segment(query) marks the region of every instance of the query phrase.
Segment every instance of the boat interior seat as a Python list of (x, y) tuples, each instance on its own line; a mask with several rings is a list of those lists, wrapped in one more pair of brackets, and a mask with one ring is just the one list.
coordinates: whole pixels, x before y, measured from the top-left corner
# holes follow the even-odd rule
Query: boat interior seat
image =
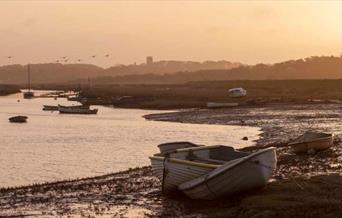
[(249, 155), (249, 153), (245, 152), (236, 151), (233, 147), (223, 146), (219, 146), (221, 147), (215, 148), (210, 150), (209, 154), (209, 158), (211, 159), (223, 161), (229, 161)]

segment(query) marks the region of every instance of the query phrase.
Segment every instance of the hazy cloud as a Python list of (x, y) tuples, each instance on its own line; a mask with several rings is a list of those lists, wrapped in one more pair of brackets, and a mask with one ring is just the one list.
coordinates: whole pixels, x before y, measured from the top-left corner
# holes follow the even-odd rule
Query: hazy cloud
[(264, 6), (255, 6), (252, 10), (252, 17), (258, 19), (267, 19), (274, 18), (276, 15), (276, 13), (274, 9), (270, 7)]

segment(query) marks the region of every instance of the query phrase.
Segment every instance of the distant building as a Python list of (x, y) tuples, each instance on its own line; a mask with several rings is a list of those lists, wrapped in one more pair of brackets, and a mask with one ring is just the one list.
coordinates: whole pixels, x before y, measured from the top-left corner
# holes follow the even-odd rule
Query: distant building
[(147, 56), (146, 59), (146, 64), (148, 65), (152, 65), (153, 63), (153, 57), (151, 56)]

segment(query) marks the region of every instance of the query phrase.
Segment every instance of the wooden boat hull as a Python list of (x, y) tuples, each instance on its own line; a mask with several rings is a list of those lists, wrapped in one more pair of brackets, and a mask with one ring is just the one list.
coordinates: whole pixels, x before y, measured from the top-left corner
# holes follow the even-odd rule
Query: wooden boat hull
[(265, 186), (268, 180), (271, 176), (276, 166), (276, 157), (275, 148), (268, 148), (239, 159), (233, 160), (225, 164), (206, 174), (192, 180), (187, 181), (177, 187), (186, 194), (189, 198), (196, 199), (211, 200), (220, 197), (234, 194), (255, 188), (261, 187)]
[(58, 111), (58, 106), (44, 105), (43, 106), (43, 110), (46, 111)]
[(84, 109), (80, 108), (76, 109), (59, 109), (61, 108), (58, 109), (60, 113), (67, 114), (97, 114), (98, 110), (99, 109)]
[(152, 167), (152, 171), (155, 176), (158, 177), (162, 184), (163, 193), (171, 193), (178, 190), (177, 186), (187, 181), (191, 180), (207, 173), (217, 168), (219, 165), (204, 164), (195, 162), (178, 159), (172, 158), (167, 158), (154, 156), (150, 158)]
[(90, 109), (88, 105), (72, 106), (64, 106), (58, 105), (58, 110), (60, 113), (69, 114), (97, 114), (98, 110), (99, 109)]
[(333, 134), (323, 133), (310, 132), (306, 132), (301, 136), (297, 138), (297, 139), (290, 143), (288, 145), (292, 147), (295, 153), (303, 153), (311, 151), (317, 151), (324, 150), (330, 148), (333, 144), (334, 136)]
[(9, 118), (9, 121), (13, 123), (23, 123), (27, 122), (27, 118), (29, 117), (26, 116), (17, 116)]
[(333, 144), (333, 137), (326, 137), (328, 138), (321, 139), (316, 141), (299, 143), (291, 144), (291, 146), (293, 149), (295, 153), (302, 153), (307, 152), (311, 150), (317, 151), (324, 150), (330, 148)]

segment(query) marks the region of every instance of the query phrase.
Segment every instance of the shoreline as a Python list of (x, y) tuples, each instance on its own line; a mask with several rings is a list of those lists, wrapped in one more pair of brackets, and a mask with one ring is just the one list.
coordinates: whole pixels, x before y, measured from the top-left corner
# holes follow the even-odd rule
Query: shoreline
[(20, 93), (20, 91), (19, 87), (18, 87), (14, 85), (0, 85), (0, 96), (5, 96), (13, 94)]
[(314, 217), (326, 215), (335, 216), (342, 216), (342, 188), (342, 175), (338, 172), (342, 171), (342, 155), (341, 140), (338, 134), (331, 149), (311, 155), (295, 155), (290, 148), (283, 145), (302, 130), (307, 128), (328, 131), (342, 131), (342, 126), (336, 125), (342, 121), (339, 115), (342, 111), (339, 105), (316, 104), (315, 106), (287, 104), (289, 105), (263, 107), (204, 110), (200, 109), (196, 110), (147, 115), (146, 119), (165, 121), (231, 125), (240, 125), (257, 126), (263, 128), (263, 133), (256, 146), (240, 149), (246, 151), (254, 151), (263, 146), (275, 145), (277, 147), (278, 161), (277, 169), (270, 182), (264, 189), (254, 190), (240, 195), (213, 201), (204, 201), (207, 206), (203, 207), (203, 201), (193, 201), (180, 194), (173, 196), (165, 196), (161, 194), (160, 183), (156, 178), (152, 176), (151, 168), (147, 166), (101, 176), (18, 187), (0, 188), (0, 216), (16, 216), (21, 215), (44, 216), (89, 216), (106, 215), (110, 216), (165, 217), (181, 216), (188, 217), (199, 215), (206, 217), (214, 216), (221, 217), (281, 217), (298, 216)]

